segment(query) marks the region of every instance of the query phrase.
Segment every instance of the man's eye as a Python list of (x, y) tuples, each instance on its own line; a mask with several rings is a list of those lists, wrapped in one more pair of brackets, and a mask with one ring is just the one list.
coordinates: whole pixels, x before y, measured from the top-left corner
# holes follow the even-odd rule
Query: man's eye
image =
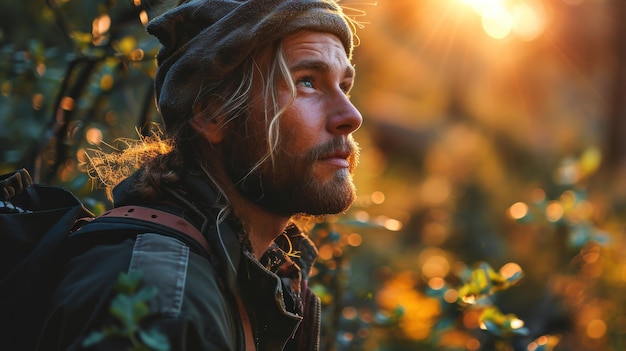
[(313, 79), (306, 77), (308, 78), (303, 78), (297, 81), (297, 85), (300, 85), (307, 88), (313, 88)]
[(345, 94), (349, 96), (350, 90), (351, 92), (352, 85), (350, 84), (343, 84), (339, 86), (341, 87), (340, 88)]

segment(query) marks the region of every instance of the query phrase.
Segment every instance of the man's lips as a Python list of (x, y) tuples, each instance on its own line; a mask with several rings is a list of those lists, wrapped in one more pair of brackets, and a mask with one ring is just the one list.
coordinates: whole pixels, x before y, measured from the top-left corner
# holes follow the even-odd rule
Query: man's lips
[(318, 160), (343, 168), (349, 168), (350, 164), (348, 160), (352, 153), (348, 150), (344, 151), (340, 150), (321, 156)]

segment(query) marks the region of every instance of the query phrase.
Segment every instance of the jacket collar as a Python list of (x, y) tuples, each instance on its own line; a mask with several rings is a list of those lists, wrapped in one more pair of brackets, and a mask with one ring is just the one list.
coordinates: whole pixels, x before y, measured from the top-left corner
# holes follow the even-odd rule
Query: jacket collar
[[(317, 251), (313, 243), (294, 225), (289, 226), (283, 234), (277, 238), (259, 261), (252, 256), (248, 239), (238, 220), (224, 210), (224, 203), (220, 199), (210, 180), (202, 171), (196, 172), (190, 170), (181, 182), (170, 187), (164, 187), (156, 202), (156, 207), (161, 207), (185, 218), (198, 227), (209, 243), (213, 253), (212, 262), (231, 291), (237, 291), (238, 276), (249, 276), (252, 271), (260, 270), (265, 272), (263, 276), (277, 284), (273, 290), (282, 285), (285, 294), (283, 302), (279, 303), (288, 314), (302, 315), (301, 289), (303, 280), (306, 280), (317, 257)], [(154, 202), (133, 195), (132, 188), (138, 177), (137, 172), (114, 188), (113, 195), (116, 207), (131, 204), (143, 204), (154, 206)], [(239, 272), (244, 267), (247, 272)]]

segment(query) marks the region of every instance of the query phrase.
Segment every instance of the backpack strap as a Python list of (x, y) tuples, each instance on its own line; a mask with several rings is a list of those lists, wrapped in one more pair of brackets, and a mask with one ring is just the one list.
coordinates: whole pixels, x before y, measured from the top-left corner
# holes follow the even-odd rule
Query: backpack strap
[(187, 235), (201, 245), (205, 252), (210, 255), (211, 251), (208, 243), (206, 239), (198, 229), (182, 217), (163, 211), (142, 206), (121, 206), (108, 211), (99, 216), (104, 217), (117, 217), (137, 219), (162, 225)]
[[(159, 210), (142, 206), (121, 206), (108, 211), (102, 214), (101, 217), (116, 217), (137, 219), (158, 224), (175, 230), (186, 235), (198, 243), (204, 250), (207, 255), (211, 254), (210, 247), (206, 239), (198, 229), (186, 220), (180, 216)], [(234, 292), (240, 317), (244, 331), (245, 347), (245, 351), (256, 351), (256, 345), (252, 331), (250, 319), (242, 299), (238, 292)]]

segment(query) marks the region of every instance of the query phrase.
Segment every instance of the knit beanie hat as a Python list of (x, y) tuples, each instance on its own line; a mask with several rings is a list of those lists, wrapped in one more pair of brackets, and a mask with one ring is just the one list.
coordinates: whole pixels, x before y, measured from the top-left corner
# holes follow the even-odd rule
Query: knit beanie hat
[(155, 80), (156, 98), (166, 128), (188, 119), (191, 115), (192, 106), (202, 86), (218, 81), (226, 77), (256, 49), (261, 48), (289, 34), (302, 29), (307, 29), (336, 35), (341, 41), (349, 58), (351, 58), (353, 46), (353, 35), (350, 23), (335, 0), (190, 0), (154, 19), (147, 25), (147, 31), (158, 38), (163, 46), (157, 55), (158, 67)]

